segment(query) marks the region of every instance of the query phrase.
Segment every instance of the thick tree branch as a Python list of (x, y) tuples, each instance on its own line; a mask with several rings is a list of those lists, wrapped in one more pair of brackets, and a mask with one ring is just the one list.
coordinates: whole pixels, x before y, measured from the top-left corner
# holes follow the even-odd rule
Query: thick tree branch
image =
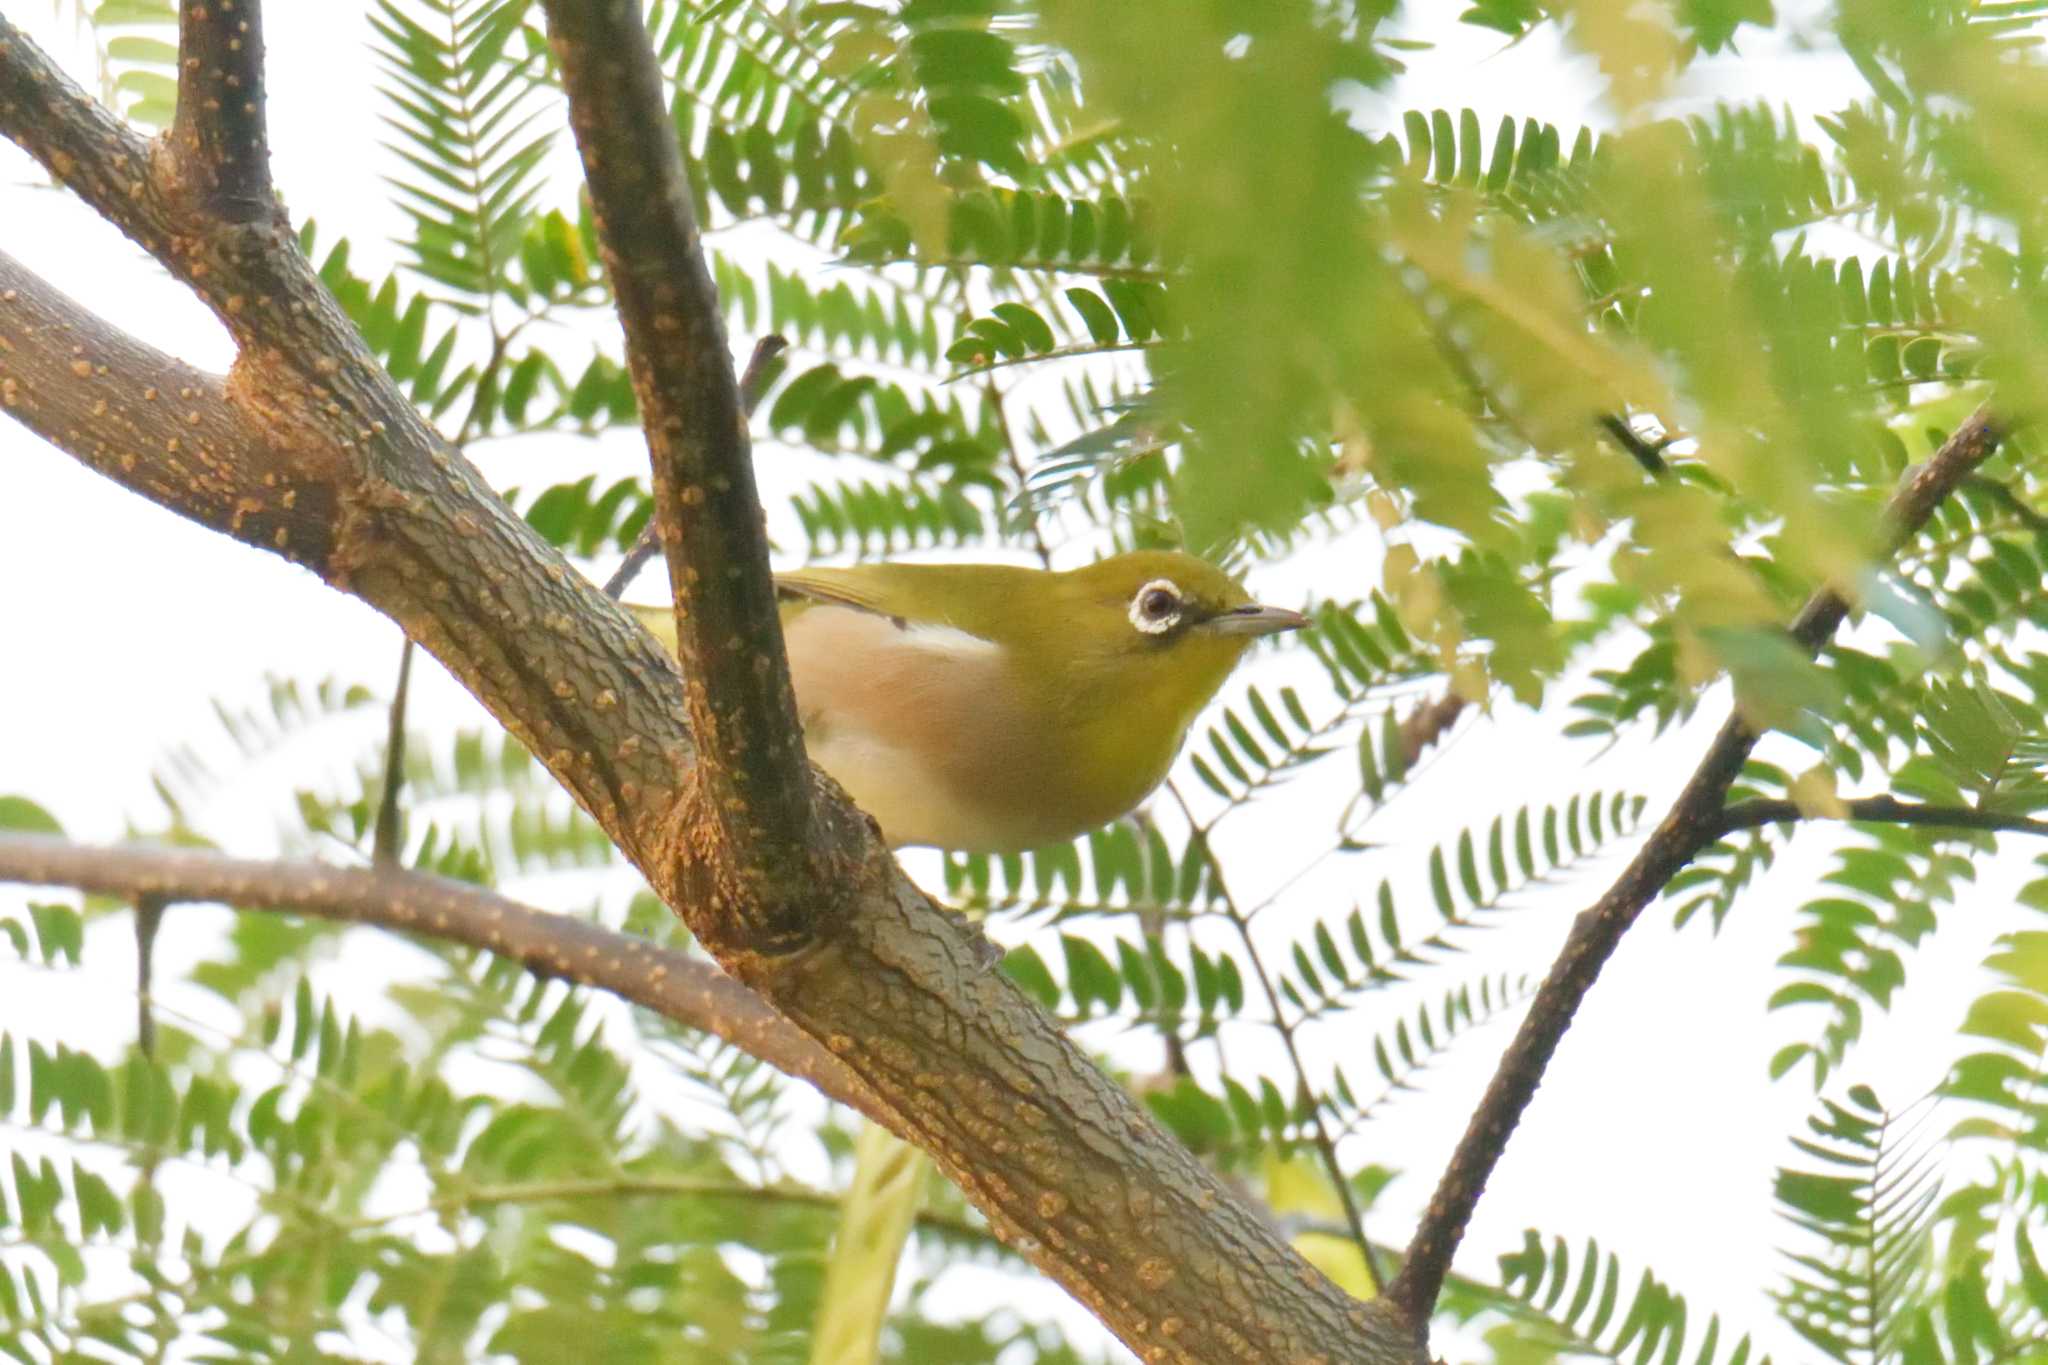
[[(389, 614), (440, 658), (631, 852), (656, 846), (670, 794), (690, 752), (677, 697), (673, 662), (636, 623), (590, 602), (596, 595), (453, 451), (415, 423), (332, 438), (334, 422), (382, 422), (343, 401), (341, 388), (307, 389), (286, 366), (272, 370), (276, 385), (264, 389), (204, 374), (132, 340), (0, 254), (0, 408), (117, 483), (240, 541), (291, 558)], [(310, 413), (319, 425), (308, 431), (295, 420)]]
[[(214, 490), (149, 442), (112, 458), (90, 408), (55, 391), (130, 353), (120, 334), (53, 294), (57, 323), (24, 328), (18, 301), (0, 297), (1, 380), (38, 376), (29, 411), (78, 416), (37, 428), (104, 473), (252, 544), (279, 550), (269, 531), (287, 514), (317, 521), (292, 543), (303, 564), (390, 616), (440, 660), (560, 779), (728, 969), (867, 1083), (884, 1123), (924, 1147), (1008, 1241), (1075, 1295), (1148, 1361), (1285, 1360), (1416, 1362), (1418, 1331), (1385, 1303), (1359, 1304), (1330, 1284), (1098, 1068), (999, 971), (979, 931), (931, 905), (862, 822), (835, 823), (779, 876), (780, 907), (764, 917), (755, 884), (718, 877), (702, 899), (691, 876), (697, 767), (674, 664), (656, 642), (539, 539), (401, 397), (314, 275), (279, 213), (239, 226), (204, 215), (138, 155), (135, 142), (0, 19), (0, 131), (44, 152), (51, 171), (115, 218), (213, 306), (241, 348), (233, 375), (200, 388), (224, 403), (222, 446), (209, 454)], [(712, 621), (776, 631), (763, 562), (724, 560), (685, 544), (687, 632)], [(622, 252), (611, 265), (622, 292), (648, 290), (639, 343), (687, 339), (695, 353), (676, 381), (731, 384), (724, 344), (648, 275), (648, 258)], [(701, 487), (678, 475), (667, 498), (736, 554), (758, 533), (759, 506), (730, 502), (745, 485), (714, 466)], [(765, 793), (799, 747), (773, 659), (710, 633), (716, 677), (765, 657), (747, 721), (788, 722), (787, 732), (756, 736), (773, 756)], [(658, 450), (695, 431), (731, 460), (745, 445), (662, 412), (685, 391), (653, 383), (670, 371), (650, 364), (640, 382), (651, 420), (682, 423), (655, 436)], [(591, 0), (602, 16), (566, 13), (555, 40), (569, 69), (593, 70), (567, 30), (618, 33), (623, 0)], [(735, 812), (716, 814), (708, 865), (736, 843), (759, 857), (764, 807), (749, 807), (734, 840)], [(597, 218), (617, 222), (650, 183), (628, 174), (592, 179)], [(735, 933), (765, 919), (815, 934), (800, 952)], [(716, 753), (760, 757), (728, 731), (700, 736)], [(728, 566), (763, 583), (723, 604)], [(724, 693), (711, 692), (700, 709), (714, 726), (728, 722)], [(851, 809), (821, 792), (812, 809), (834, 823)], [(75, 353), (78, 336), (118, 350)]]
[(61, 184), (154, 255), (165, 248), (170, 229), (169, 216), (151, 181), (149, 145), (109, 110), (85, 96), (36, 45), (0, 15), (0, 134), (30, 154)]
[[(242, 347), (226, 380), (199, 374), (136, 343), (14, 266), (0, 289), (0, 393), (8, 410), (100, 472), (241, 541), (288, 556), (393, 617), (476, 694), (634, 857), (658, 848), (691, 753), (671, 658), (632, 620), (603, 602), (403, 400), (324, 288), (278, 213), (257, 224), (225, 225), (185, 209), (173, 235), (168, 181), (126, 128), (111, 119), (0, 18), (0, 131), (15, 138), (209, 300)], [(157, 414), (148, 405), (176, 395), (175, 411)]]
[(241, 860), (202, 850), (129, 846), (91, 847), (43, 836), (0, 835), (0, 882), (69, 887), (152, 906), (157, 914), (173, 903), (211, 902), (251, 911), (287, 912), (417, 934), (506, 956), (547, 975), (610, 992), (673, 1021), (711, 1034), (817, 1087), (822, 1093), (886, 1123), (889, 1117), (869, 1090), (825, 1049), (784, 1019), (757, 996), (701, 959), (587, 922), (541, 911), (472, 885), (395, 868), (348, 869), (307, 862)]
[[(788, 346), (787, 339), (774, 333), (759, 338), (739, 383), (742, 412), (750, 418), (766, 390), (775, 360)], [(658, 518), (651, 518), (603, 588), (605, 595), (618, 601), (644, 566), (661, 548)]]
[(226, 223), (251, 223), (274, 213), (264, 108), (261, 0), (181, 0), (178, 95), (170, 138), (182, 180), (205, 212)]
[(599, 240), (626, 339), (626, 354), (652, 459), (656, 524), (669, 565), (687, 710), (699, 750), (693, 802), (676, 851), (704, 881), (701, 894), (738, 918), (737, 937), (758, 949), (792, 948), (812, 939), (830, 902), (816, 882), (840, 842), (813, 825), (813, 778), (802, 745), (744, 414), (713, 281), (704, 258), (673, 123), (667, 115), (659, 68), (637, 2), (546, 0), (545, 9), (595, 214)]
[[(153, 146), (77, 87), (37, 46), (0, 15), (0, 134), (29, 152), (57, 180), (121, 230), (205, 300), (244, 347), (263, 331), (277, 328), (327, 340), (350, 334), (346, 321), (329, 299), (323, 313), (307, 314), (308, 297), (291, 287), (294, 271), (273, 268), (285, 260), (272, 241), (289, 241), (281, 211), (269, 195), (267, 162), (262, 156), (261, 77), (237, 92), (256, 110), (220, 108), (189, 113), (180, 105), (172, 137)], [(181, 41), (197, 39), (205, 53), (180, 52), (180, 94), (196, 93), (203, 103), (227, 91), (227, 80), (260, 54), (260, 41), (230, 53), (225, 10), (197, 20), (189, 3), (181, 20)], [(249, 216), (231, 220), (209, 212), (223, 188), (218, 154), (238, 155), (224, 188)], [(257, 173), (266, 188), (253, 205), (244, 190)], [(332, 357), (368, 355), (359, 345)], [(237, 132), (222, 130), (231, 116)]]
[(1801, 811), (1793, 801), (1756, 799), (1723, 808), (1714, 824), (1715, 839), (1743, 829), (1804, 820), (1832, 818), (1856, 822), (1899, 824), (1925, 827), (2048, 835), (2048, 822), (2020, 815), (1970, 808), (1903, 802), (1887, 796), (1845, 800), (1840, 816), (1816, 815)]
[(220, 532), (316, 568), (330, 558), (337, 511), (333, 486), (294, 477), (283, 454), (252, 430), (230, 403), (224, 381), (164, 354), (100, 320), (0, 250), (0, 409), (98, 472), (160, 504)]
[[(1425, 1321), (1434, 1305), (1454, 1253), (1488, 1179), (1579, 1006), (1628, 928), (1677, 871), (1721, 835), (1726, 793), (1761, 735), (1738, 713), (1725, 723), (1668, 814), (1613, 885), (1575, 920), (1562, 949), (1501, 1060), (1421, 1220), (1388, 1297), (1414, 1321)], [(1881, 551), (1887, 557), (1918, 532), (1941, 501), (1996, 449), (2002, 433), (1985, 407), (1968, 417), (1933, 456), (1910, 471), (1884, 511)], [(1830, 587), (1813, 594), (1794, 620), (1789, 632), (1810, 653), (1829, 638), (1847, 614), (1850, 603), (1842, 593)]]

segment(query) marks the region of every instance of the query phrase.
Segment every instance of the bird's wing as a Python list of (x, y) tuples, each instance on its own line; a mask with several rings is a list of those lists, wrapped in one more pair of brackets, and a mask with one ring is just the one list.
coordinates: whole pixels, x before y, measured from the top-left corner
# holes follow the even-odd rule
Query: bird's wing
[(622, 606), (628, 611), (673, 654), (679, 645), (672, 606), (622, 602)]
[(776, 575), (777, 592), (786, 600), (823, 603), (853, 608), (893, 619), (900, 625), (904, 622), (899, 610), (892, 608), (887, 580), (873, 574), (857, 577), (827, 570), (789, 572)]
[(1002, 565), (953, 565), (878, 563), (845, 568), (806, 569), (777, 575), (777, 588), (794, 608), (808, 602), (846, 607), (884, 617), (915, 632), (920, 626), (944, 627), (991, 644), (1003, 638), (1002, 627), (1017, 616), (1020, 602), (1030, 600), (1028, 590), (1046, 576), (1037, 571)]
[[(784, 605), (784, 616), (807, 602), (822, 602), (891, 618), (901, 624), (901, 614), (891, 606), (890, 584), (871, 575), (855, 577), (827, 569), (774, 575), (774, 586)], [(676, 644), (676, 623), (665, 606), (644, 606), (638, 602), (622, 604), (660, 639)]]
[[(992, 645), (999, 637), (994, 625), (1010, 613), (1010, 602), (1018, 581), (1033, 578), (1034, 571), (998, 566), (932, 566), (883, 563), (851, 568), (804, 569), (775, 576), (786, 629), (810, 607), (839, 607), (881, 617), (932, 647), (948, 642)], [(673, 649), (676, 637), (668, 608), (627, 604), (642, 623)]]
[[(816, 604), (840, 606), (889, 618), (901, 629), (906, 623), (888, 611), (886, 606), (851, 591), (837, 591), (835, 585), (787, 582), (779, 575), (777, 581), (778, 593), (783, 597), (782, 612), (785, 628), (807, 605)], [(673, 652), (678, 646), (676, 626), (671, 605), (622, 602), (622, 606), (645, 628)]]

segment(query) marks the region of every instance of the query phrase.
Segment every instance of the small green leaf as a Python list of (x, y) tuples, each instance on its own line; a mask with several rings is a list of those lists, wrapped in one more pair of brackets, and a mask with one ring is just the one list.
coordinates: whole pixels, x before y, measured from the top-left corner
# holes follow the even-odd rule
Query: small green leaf
[(1120, 339), (1121, 333), (1115, 312), (1101, 296), (1088, 289), (1076, 287), (1065, 290), (1064, 297), (1080, 316), (1092, 340), (1099, 345), (1113, 345)]
[(22, 833), (62, 836), (64, 832), (59, 822), (38, 804), (22, 796), (0, 794), (0, 829)]
[(1005, 953), (1002, 966), (1006, 975), (1044, 1008), (1050, 1010), (1057, 1006), (1060, 996), (1059, 987), (1039, 954), (1029, 944), (1020, 944)]

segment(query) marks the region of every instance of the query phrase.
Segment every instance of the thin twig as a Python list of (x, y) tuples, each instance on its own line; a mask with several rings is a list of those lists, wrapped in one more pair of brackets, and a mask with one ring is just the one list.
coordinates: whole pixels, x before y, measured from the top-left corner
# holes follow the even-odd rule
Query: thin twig
[(134, 929), (137, 951), (137, 1045), (140, 1056), (154, 1058), (156, 1035), (153, 986), (153, 954), (155, 941), (166, 909), (166, 901), (159, 895), (143, 894), (136, 897), (134, 905)]
[(384, 778), (373, 837), (373, 863), (381, 868), (398, 866), (401, 852), (401, 826), (400, 795), (403, 787), (406, 752), (406, 716), (409, 694), (409, 681), (415, 646), (411, 638), (403, 641), (397, 679), (389, 709)]
[(1651, 475), (1660, 477), (1667, 473), (1669, 467), (1663, 455), (1663, 449), (1670, 441), (1649, 442), (1637, 433), (1625, 417), (1615, 414), (1604, 414), (1599, 419), (1599, 424), (1617, 444)]
[[(742, 409), (750, 418), (758, 406), (770, 381), (773, 364), (789, 344), (780, 334), (768, 334), (759, 339), (739, 382)], [(618, 601), (647, 562), (660, 551), (657, 519), (650, 517), (619, 566), (603, 586), (604, 594)]]
[[(1017, 479), (1020, 498), (1028, 486), (1028, 474), (1007, 415), (1004, 396), (992, 376), (985, 386), (985, 395), (994, 414), (1003, 442), (1006, 461)], [(1052, 552), (1035, 515), (1026, 512), (1026, 525), (1042, 568), (1051, 569), (1053, 561)]]
[(1715, 822), (1716, 837), (1755, 827), (1805, 820), (1824, 819), (1996, 832), (2013, 832), (2048, 837), (2048, 822), (2024, 816), (1968, 807), (1943, 806), (1904, 802), (1885, 796), (1844, 800), (1841, 815), (1803, 811), (1791, 800), (1749, 800), (1726, 807)]
[(1323, 1109), (1311, 1091), (1293, 1025), (1284, 1012), (1284, 1006), (1251, 933), (1249, 919), (1238, 906), (1227, 885), (1222, 865), (1208, 842), (1208, 828), (1197, 821), (1190, 806), (1176, 784), (1169, 780), (1165, 788), (1179, 806), (1200, 844), (1224, 912), (1239, 935), (1295, 1073), (1298, 1092), (1310, 1119), (1315, 1147), (1339, 1199), (1350, 1234), (1359, 1249), (1375, 1294), (1385, 1294), (1386, 1282), (1364, 1228), (1363, 1216), (1323, 1119)]
[(1088, 358), (1124, 352), (1159, 350), (1166, 343), (1157, 339), (1109, 344), (1087, 343), (1020, 356), (994, 358), (965, 368), (942, 381), (947, 384), (957, 383), (1007, 368), (1069, 358)]
[[(1414, 1323), (1426, 1322), (1467, 1224), (1491, 1174), (1579, 1006), (1628, 928), (1678, 871), (1719, 836), (1726, 793), (1761, 735), (1738, 711), (1723, 726), (1664, 820), (1607, 892), (1575, 919), (1566, 941), (1473, 1114), (1420, 1223), (1387, 1298)], [(1887, 558), (1923, 527), (1937, 505), (1996, 449), (2002, 434), (1986, 406), (1971, 414), (1929, 460), (1909, 472), (1885, 510), (1882, 555)], [(1789, 634), (1808, 654), (1817, 650), (1846, 617), (1850, 603), (1831, 586), (1813, 594), (1792, 623)]]

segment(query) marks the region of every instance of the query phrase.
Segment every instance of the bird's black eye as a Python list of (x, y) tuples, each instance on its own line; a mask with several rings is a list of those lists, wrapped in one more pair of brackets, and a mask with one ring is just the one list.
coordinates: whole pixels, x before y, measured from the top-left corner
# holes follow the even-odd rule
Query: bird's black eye
[(1159, 634), (1171, 629), (1180, 619), (1184, 604), (1179, 591), (1170, 581), (1156, 580), (1142, 586), (1132, 600), (1129, 614), (1132, 623), (1139, 631), (1149, 634)]

